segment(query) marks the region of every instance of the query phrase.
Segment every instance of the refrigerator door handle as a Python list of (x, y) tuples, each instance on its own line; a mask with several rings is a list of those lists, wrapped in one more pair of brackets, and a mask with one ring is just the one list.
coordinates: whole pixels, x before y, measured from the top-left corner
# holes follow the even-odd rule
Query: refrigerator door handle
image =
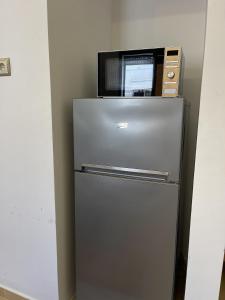
[(169, 174), (168, 172), (164, 172), (152, 170), (135, 169), (129, 168), (125, 168), (112, 166), (100, 165), (86, 164), (82, 164), (81, 167), (81, 172), (95, 174), (110, 176), (119, 177), (129, 178), (153, 181), (152, 180), (163, 182), (167, 182), (168, 180)]

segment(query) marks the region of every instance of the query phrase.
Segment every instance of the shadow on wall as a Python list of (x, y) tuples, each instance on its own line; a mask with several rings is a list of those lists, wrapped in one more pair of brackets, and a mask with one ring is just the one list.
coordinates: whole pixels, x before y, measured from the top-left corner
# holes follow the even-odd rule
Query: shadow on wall
[(73, 123), (72, 98), (94, 97), (96, 94), (96, 85), (97, 51), (102, 48), (109, 49), (111, 45), (111, 0), (48, 0), (48, 19), (51, 77), (53, 128), (55, 176), (56, 212), (58, 257), (59, 291), (60, 299), (70, 299), (75, 292), (75, 260), (74, 209), (74, 171), (73, 148)]

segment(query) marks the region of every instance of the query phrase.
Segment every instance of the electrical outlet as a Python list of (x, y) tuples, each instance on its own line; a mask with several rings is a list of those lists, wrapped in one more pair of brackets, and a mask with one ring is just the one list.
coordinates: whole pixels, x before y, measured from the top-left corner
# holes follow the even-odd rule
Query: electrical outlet
[(0, 58), (0, 76), (9, 76), (11, 75), (10, 60), (9, 58)]

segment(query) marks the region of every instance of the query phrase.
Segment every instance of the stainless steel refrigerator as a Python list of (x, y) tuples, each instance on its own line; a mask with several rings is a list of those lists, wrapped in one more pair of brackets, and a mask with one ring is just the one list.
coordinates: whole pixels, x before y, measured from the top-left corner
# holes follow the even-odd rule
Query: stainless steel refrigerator
[(181, 165), (184, 102), (182, 98), (170, 98), (153, 97), (149, 98), (128, 98), (80, 99), (74, 101), (74, 132), (75, 178), (76, 237), (76, 276), (77, 300), (169, 300), (173, 298), (178, 214), (179, 206), (180, 173)]

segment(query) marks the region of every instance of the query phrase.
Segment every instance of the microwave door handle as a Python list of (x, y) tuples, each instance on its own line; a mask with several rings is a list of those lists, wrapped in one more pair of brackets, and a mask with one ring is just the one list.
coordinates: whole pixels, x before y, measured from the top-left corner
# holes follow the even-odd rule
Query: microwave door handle
[(125, 168), (112, 166), (100, 165), (86, 164), (82, 164), (81, 168), (81, 172), (95, 174), (111, 176), (118, 177), (129, 178), (145, 180), (149, 180), (150, 181), (154, 180), (162, 182), (167, 182), (168, 180), (169, 174), (168, 172), (164, 172), (152, 170), (135, 169), (131, 168)]

